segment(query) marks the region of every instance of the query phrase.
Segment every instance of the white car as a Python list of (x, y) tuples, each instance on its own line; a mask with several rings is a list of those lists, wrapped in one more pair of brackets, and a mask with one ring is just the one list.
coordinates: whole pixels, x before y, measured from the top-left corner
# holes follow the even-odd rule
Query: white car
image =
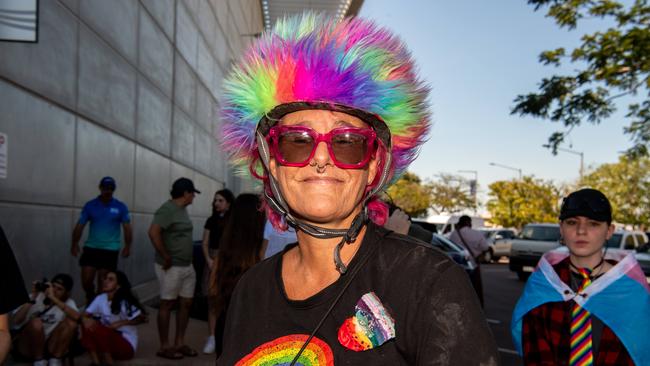
[(483, 229), (477, 229), (483, 233), (490, 247), (483, 255), (482, 261), (486, 263), (496, 260), (503, 256), (508, 257), (510, 256), (512, 241), (516, 236), (516, 233), (514, 229), (498, 228), (500, 229), (482, 228)]

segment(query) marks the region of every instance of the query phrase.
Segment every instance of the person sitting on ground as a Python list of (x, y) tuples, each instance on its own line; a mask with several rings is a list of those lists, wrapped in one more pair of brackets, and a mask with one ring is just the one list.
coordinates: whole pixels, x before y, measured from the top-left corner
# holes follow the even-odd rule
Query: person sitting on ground
[(609, 201), (603, 193), (595, 189), (585, 188), (572, 193), (563, 200), (559, 216), (561, 239), (567, 250), (555, 250), (547, 252), (540, 260), (536, 269), (530, 277), (513, 313), (511, 328), (514, 344), (525, 365), (560, 365), (633, 366), (650, 365), (650, 290), (645, 276), (634, 255), (623, 251), (607, 250), (606, 243), (614, 233), (615, 227), (612, 223), (612, 209)]
[[(53, 277), (52, 282), (34, 282), (32, 288), (31, 301), (24, 304), (15, 311), (13, 318), (15, 326), (15, 335), (13, 342), (15, 350), (19, 355), (34, 361), (34, 365), (61, 365), (61, 358), (67, 353), (72, 339), (76, 332), (79, 315), (75, 301), (69, 297), (73, 284), (73, 278), (67, 274), (61, 273)], [(44, 357), (49, 356), (49, 363)]]
[(94, 364), (112, 365), (114, 360), (127, 360), (133, 358), (138, 342), (138, 334), (136, 326), (146, 320), (146, 313), (143, 306), (131, 291), (131, 285), (126, 275), (120, 271), (112, 271), (107, 273), (103, 282), (103, 293), (97, 296), (85, 311), (82, 320), (82, 331), (81, 344), (87, 349)]

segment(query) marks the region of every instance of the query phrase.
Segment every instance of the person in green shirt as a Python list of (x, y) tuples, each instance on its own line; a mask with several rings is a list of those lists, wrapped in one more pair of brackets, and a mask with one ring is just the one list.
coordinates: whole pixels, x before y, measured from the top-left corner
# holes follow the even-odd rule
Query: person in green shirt
[[(185, 356), (192, 357), (196, 356), (197, 352), (186, 344), (184, 339), (189, 317), (189, 311), (192, 303), (196, 281), (196, 275), (192, 265), (193, 241), (192, 235), (193, 226), (186, 209), (192, 203), (196, 193), (201, 193), (194, 186), (193, 182), (186, 178), (179, 178), (172, 184), (171, 199), (166, 202), (156, 211), (148, 232), (151, 241), (156, 251), (155, 260), (155, 271), (160, 284), (160, 308), (158, 314), (157, 321), (160, 344), (157, 356), (170, 359), (179, 359)], [(169, 325), (171, 311), (178, 300), (179, 304), (176, 322), (176, 334), (173, 346), (169, 343)]]

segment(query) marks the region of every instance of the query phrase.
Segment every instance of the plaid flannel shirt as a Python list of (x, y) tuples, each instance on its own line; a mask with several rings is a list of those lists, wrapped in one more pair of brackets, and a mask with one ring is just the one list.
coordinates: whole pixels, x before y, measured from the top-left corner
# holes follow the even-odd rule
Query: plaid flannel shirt
[[(568, 365), (570, 352), (570, 334), (571, 312), (574, 301), (546, 303), (524, 315), (522, 340), (524, 365)], [(594, 354), (594, 366), (600, 366), (635, 366), (624, 346), (610, 328), (603, 324), (602, 332), (597, 354)], [(553, 266), (562, 281), (568, 284), (571, 277), (568, 258)]]

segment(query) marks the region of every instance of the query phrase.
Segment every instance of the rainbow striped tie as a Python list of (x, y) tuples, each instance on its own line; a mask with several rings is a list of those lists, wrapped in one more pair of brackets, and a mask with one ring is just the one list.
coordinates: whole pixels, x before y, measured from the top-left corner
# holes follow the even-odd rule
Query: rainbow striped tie
[[(590, 313), (575, 302), (572, 309), (572, 318), (570, 330), (571, 334), (570, 343), (570, 360), (569, 364), (572, 366), (582, 366), (593, 365), (592, 340), (592, 326)], [(583, 280), (577, 292), (579, 293), (591, 284), (590, 274), (592, 270), (584, 268), (580, 268), (579, 273), (583, 276)]]

